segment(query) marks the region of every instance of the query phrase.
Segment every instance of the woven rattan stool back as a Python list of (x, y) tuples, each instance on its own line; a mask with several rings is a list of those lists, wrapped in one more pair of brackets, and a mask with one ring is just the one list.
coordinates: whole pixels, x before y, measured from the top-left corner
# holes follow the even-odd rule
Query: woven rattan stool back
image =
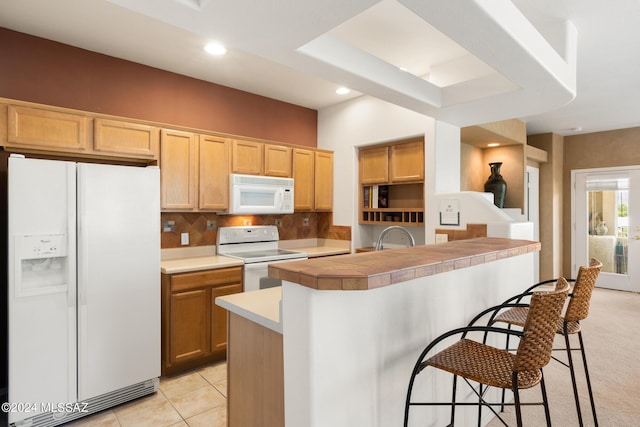
[(519, 343), (514, 363), (514, 370), (519, 372), (540, 369), (548, 364), (551, 358), (552, 348), (557, 325), (569, 290), (569, 283), (562, 277), (557, 280), (555, 291), (546, 292), (534, 292), (531, 298), (527, 319), (523, 330), (524, 334)]
[(573, 288), (572, 297), (570, 298), (564, 318), (567, 322), (583, 320), (587, 318), (592, 294), (598, 276), (601, 270), (603, 264), (599, 261), (595, 259), (591, 259), (589, 266), (581, 266)]

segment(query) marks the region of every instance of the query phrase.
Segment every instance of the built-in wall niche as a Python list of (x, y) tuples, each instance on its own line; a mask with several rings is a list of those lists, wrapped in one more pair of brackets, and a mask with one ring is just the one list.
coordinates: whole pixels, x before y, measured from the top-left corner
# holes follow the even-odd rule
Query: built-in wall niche
[[(524, 123), (517, 120), (508, 120), (476, 126), (461, 128), (460, 173), (460, 191), (484, 192), (484, 184), (490, 176), (489, 163), (502, 161), (501, 174), (507, 184), (504, 208), (518, 208), (524, 211), (526, 155), (526, 131)], [(501, 145), (494, 147), (489, 147), (489, 143), (497, 143)]]
[(387, 223), (390, 225), (422, 225), (424, 222), (424, 211), (423, 200), (424, 188), (423, 183), (415, 183), (413, 184), (391, 185), (381, 185), (363, 186), (363, 203), (361, 223), (368, 223), (372, 224), (383, 223)]

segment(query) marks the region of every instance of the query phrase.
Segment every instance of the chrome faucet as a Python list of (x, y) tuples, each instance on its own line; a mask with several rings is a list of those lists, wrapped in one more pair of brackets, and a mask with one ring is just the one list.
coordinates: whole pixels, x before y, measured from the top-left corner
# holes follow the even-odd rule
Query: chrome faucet
[(383, 249), (383, 240), (388, 232), (395, 229), (400, 230), (405, 233), (408, 237), (410, 242), (409, 246), (411, 247), (415, 246), (415, 241), (413, 236), (404, 228), (400, 226), (389, 226), (382, 231), (378, 239), (374, 251), (378, 251)]

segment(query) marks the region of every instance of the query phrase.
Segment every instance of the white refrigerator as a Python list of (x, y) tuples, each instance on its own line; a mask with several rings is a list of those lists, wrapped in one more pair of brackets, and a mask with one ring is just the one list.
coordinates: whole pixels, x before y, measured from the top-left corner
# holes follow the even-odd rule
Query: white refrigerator
[(8, 161), (8, 393), (9, 424), (29, 420), (30, 425), (50, 426), (57, 425), (156, 391), (160, 372), (160, 237), (159, 168), (122, 166), (33, 159), (12, 155)]

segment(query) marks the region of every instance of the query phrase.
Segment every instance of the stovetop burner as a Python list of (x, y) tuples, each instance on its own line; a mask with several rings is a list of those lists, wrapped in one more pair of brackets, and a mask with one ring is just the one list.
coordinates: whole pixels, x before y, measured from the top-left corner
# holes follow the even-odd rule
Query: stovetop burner
[(218, 231), (217, 248), (217, 254), (242, 259), (247, 263), (269, 262), (293, 259), (303, 259), (307, 257), (305, 253), (278, 248), (279, 236), (278, 230), (276, 226), (245, 226), (241, 227), (220, 227)]

